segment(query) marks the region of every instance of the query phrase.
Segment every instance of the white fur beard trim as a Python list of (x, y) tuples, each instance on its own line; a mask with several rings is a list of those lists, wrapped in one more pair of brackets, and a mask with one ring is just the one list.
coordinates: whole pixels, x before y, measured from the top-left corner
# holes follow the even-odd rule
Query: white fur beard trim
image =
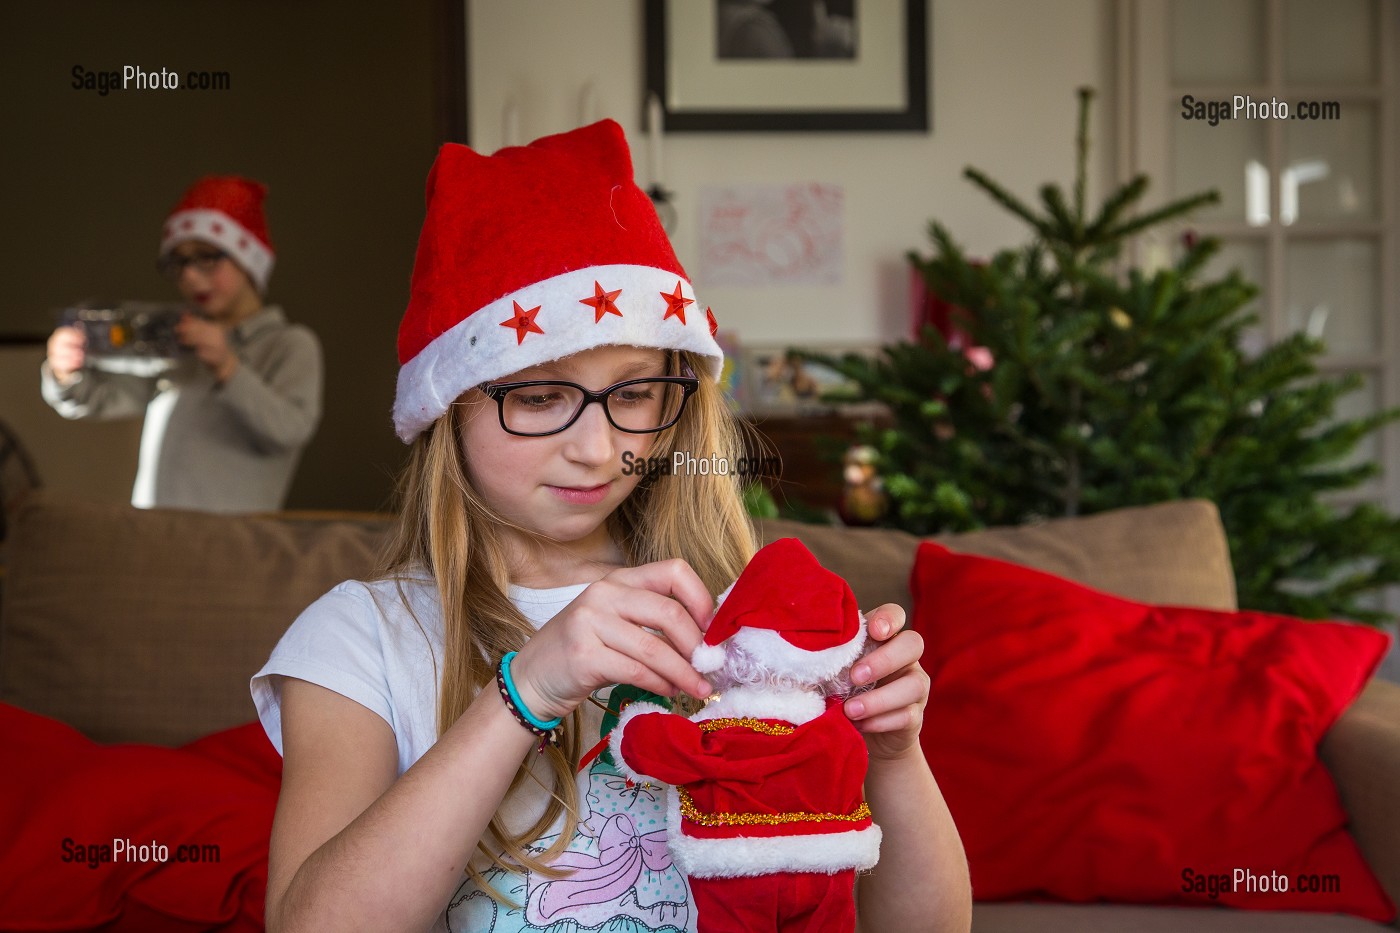
[(656, 713), (675, 715), (658, 704), (642, 701), (636, 701), (629, 704), (622, 712), (617, 723), (609, 735), (609, 748), (612, 757), (620, 772), (627, 778), (635, 783), (650, 782), (660, 784), (665, 784), (653, 777), (636, 772), (625, 760), (621, 752), (625, 725), (638, 715)]
[(827, 702), (820, 694), (803, 691), (772, 691), (749, 687), (731, 687), (722, 693), (720, 697), (691, 718), (696, 722), (711, 719), (732, 717), (737, 718), (775, 719), (798, 725), (813, 721), (825, 712)]
[[(725, 652), (724, 645), (731, 643), (742, 647), (745, 652), (775, 673), (788, 675), (800, 682), (818, 684), (830, 680), (859, 657), (866, 640), (866, 621), (862, 614), (856, 636), (842, 645), (816, 651), (803, 650), (785, 640), (779, 633), (765, 629), (742, 628), (719, 646), (700, 645), (692, 657), (692, 663), (700, 673), (707, 673), (722, 668)], [(719, 663), (714, 663), (715, 652), (721, 657)], [(702, 662), (714, 666), (701, 667)]]

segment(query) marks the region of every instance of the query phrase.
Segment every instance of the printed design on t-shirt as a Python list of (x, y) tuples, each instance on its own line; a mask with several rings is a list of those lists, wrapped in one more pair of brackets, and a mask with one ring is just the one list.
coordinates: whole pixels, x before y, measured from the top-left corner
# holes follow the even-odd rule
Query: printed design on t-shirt
[[(502, 905), (467, 880), (447, 909), (448, 930), (499, 933), (569, 933), (604, 930), (608, 933), (687, 933), (695, 928), (688, 885), (666, 850), (665, 817), (668, 787), (631, 782), (600, 755), (577, 778), (583, 818), (569, 847), (551, 865), (570, 870), (567, 876), (555, 878), (531, 872), (511, 873), (495, 867), (483, 873), (484, 879), (517, 906)], [(528, 847), (532, 854), (542, 853), (558, 836), (558, 829)]]
[(685, 930), (689, 911), (689, 890), (667, 851), (665, 823), (666, 790), (659, 786), (634, 784), (600, 761), (587, 771), (587, 787), (579, 786), (590, 816), (580, 825), (578, 840), (587, 839), (593, 842), (580, 852), (571, 847), (552, 864), (573, 870), (571, 874), (558, 880), (532, 875), (527, 880), (526, 920), (541, 927), (558, 917), (570, 917), (586, 930), (624, 918), (638, 921), (645, 930)]

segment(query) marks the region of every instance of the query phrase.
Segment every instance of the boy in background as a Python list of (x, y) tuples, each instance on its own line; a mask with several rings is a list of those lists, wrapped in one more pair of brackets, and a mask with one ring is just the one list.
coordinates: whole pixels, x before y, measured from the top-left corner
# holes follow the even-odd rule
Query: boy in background
[(262, 208), (267, 189), (258, 182), (235, 176), (208, 176), (194, 183), (170, 214), (164, 227), (157, 266), (198, 314), (186, 313), (175, 327), (178, 341), (191, 352), (158, 377), (113, 373), (85, 366), (85, 336), (79, 327), (58, 327), (49, 339), (40, 385), (45, 401), (67, 419), (145, 416), (132, 505), (228, 512), (272, 511), (282, 508), (295, 466), (320, 419), (323, 370), (320, 342), (307, 327), (288, 323), (280, 307), (263, 303), (275, 257)]

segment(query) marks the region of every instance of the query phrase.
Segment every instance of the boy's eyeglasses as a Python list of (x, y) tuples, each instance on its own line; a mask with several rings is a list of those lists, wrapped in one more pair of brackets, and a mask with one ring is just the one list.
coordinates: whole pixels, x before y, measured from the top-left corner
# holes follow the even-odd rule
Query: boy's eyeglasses
[(698, 379), (692, 375), (633, 379), (623, 381), (595, 393), (573, 382), (546, 380), (481, 385), (480, 390), (497, 401), (501, 427), (509, 434), (527, 437), (549, 436), (564, 431), (578, 419), (586, 406), (594, 402), (602, 403), (609, 424), (620, 431), (639, 434), (658, 432), (676, 423), (689, 397), (698, 388)]
[(219, 251), (208, 251), (206, 252), (197, 252), (187, 256), (181, 256), (172, 253), (158, 260), (157, 269), (161, 275), (173, 281), (178, 280), (187, 266), (193, 266), (200, 274), (208, 275), (216, 269), (221, 261), (228, 258), (227, 252)]

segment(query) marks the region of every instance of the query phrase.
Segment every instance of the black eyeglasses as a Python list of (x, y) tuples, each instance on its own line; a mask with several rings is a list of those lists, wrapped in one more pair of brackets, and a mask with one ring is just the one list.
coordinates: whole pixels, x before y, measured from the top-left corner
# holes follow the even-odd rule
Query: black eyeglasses
[(199, 273), (206, 275), (212, 273), (223, 260), (228, 258), (227, 252), (217, 251), (197, 252), (187, 256), (182, 256), (172, 253), (160, 258), (157, 262), (157, 269), (160, 274), (173, 281), (180, 278), (185, 268), (192, 265)]
[(608, 422), (619, 431), (639, 434), (656, 433), (676, 423), (689, 397), (698, 388), (698, 379), (692, 375), (630, 379), (596, 392), (568, 381), (545, 380), (481, 385), (480, 390), (497, 401), (501, 427), (509, 434), (526, 437), (548, 436), (564, 431), (578, 419), (587, 405), (595, 402), (602, 403)]

